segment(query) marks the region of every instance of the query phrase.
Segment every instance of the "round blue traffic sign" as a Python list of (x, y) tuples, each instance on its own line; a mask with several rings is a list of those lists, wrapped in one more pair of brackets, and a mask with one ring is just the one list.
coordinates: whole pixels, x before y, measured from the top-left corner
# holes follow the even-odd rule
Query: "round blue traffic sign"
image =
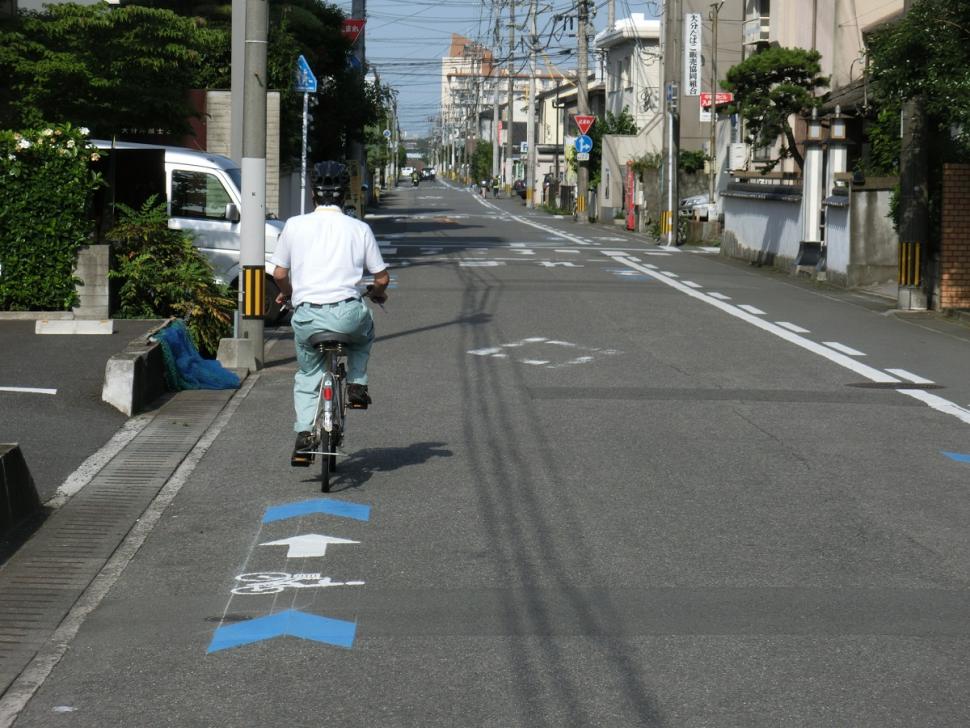
[(575, 148), (578, 153), (589, 153), (593, 148), (593, 140), (587, 135), (582, 135), (577, 137), (574, 143)]

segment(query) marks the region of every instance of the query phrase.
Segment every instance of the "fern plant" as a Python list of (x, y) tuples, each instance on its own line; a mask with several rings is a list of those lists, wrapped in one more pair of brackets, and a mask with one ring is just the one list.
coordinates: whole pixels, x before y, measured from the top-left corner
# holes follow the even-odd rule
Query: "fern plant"
[(113, 266), (109, 276), (121, 282), (118, 292), (119, 308), (115, 315), (121, 318), (162, 318), (177, 316), (184, 318), (193, 341), (202, 354), (211, 357), (216, 352), (220, 339), (230, 334), (235, 303), (224, 286), (215, 281), (211, 265), (193, 245), (190, 236), (169, 228), (165, 204), (152, 195), (138, 210), (119, 204), (119, 222), (106, 236), (112, 247)]

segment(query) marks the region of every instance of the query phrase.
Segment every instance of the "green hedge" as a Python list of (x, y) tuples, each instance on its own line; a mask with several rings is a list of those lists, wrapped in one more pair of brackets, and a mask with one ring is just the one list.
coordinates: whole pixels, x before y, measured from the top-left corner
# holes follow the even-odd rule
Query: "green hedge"
[(89, 241), (94, 226), (88, 211), (93, 192), (101, 181), (89, 168), (90, 161), (97, 158), (97, 150), (87, 142), (87, 130), (65, 124), (17, 132), (0, 129), (0, 277), (0, 310), (68, 310), (77, 303), (74, 273), (78, 250)]

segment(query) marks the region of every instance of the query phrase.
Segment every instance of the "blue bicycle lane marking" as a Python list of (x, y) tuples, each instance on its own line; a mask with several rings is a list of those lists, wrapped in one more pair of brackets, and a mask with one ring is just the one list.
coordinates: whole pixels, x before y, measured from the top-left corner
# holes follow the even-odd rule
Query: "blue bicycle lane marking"
[(356, 629), (356, 623), (309, 614), (298, 610), (289, 609), (282, 612), (253, 619), (249, 621), (217, 628), (207, 652), (210, 653), (281, 636), (291, 636), (350, 649), (353, 645)]
[(325, 514), (350, 518), (364, 522), (369, 521), (370, 507), (366, 505), (328, 499), (314, 499), (297, 503), (291, 503), (271, 507), (267, 509), (262, 521), (264, 524), (276, 521), (313, 514)]
[[(220, 625), (214, 633), (206, 654), (283, 636), (296, 637), (348, 649), (352, 648), (356, 633), (356, 623), (308, 613), (298, 610), (288, 609), (280, 612), (229, 625)], [(314, 514), (332, 515), (362, 521), (369, 521), (370, 509), (368, 505), (330, 499), (314, 499), (305, 501), (278, 505), (267, 508), (262, 519), (263, 524)]]
[(957, 462), (970, 463), (970, 454), (964, 454), (952, 452), (945, 451), (941, 451), (941, 453), (952, 460)]

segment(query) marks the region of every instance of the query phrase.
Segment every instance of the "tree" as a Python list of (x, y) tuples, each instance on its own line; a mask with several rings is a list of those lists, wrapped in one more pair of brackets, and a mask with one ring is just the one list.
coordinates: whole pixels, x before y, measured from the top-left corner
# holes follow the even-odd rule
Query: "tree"
[(724, 89), (734, 93), (734, 102), (726, 109), (731, 113), (740, 112), (745, 124), (747, 142), (758, 148), (773, 147), (779, 138), (783, 139), (778, 156), (769, 163), (769, 170), (786, 158), (794, 158), (800, 170), (805, 162), (796, 145), (794, 133), (789, 120), (791, 116), (805, 113), (821, 105), (821, 98), (815, 95), (815, 90), (828, 86), (828, 78), (820, 76), (820, 53), (797, 48), (771, 47), (748, 58), (730, 69), (721, 84)]
[[(871, 34), (868, 39), (870, 70), (870, 90), (877, 113), (867, 126), (871, 152), (861, 167), (866, 172), (899, 174), (908, 184), (899, 188), (893, 200), (893, 217), (902, 237), (917, 234), (927, 237), (932, 247), (940, 237), (940, 215), (942, 204), (942, 165), (946, 162), (970, 162), (970, 85), (966, 69), (970, 63), (970, 6), (960, 0), (916, 0), (902, 19)], [(916, 185), (901, 162), (900, 116), (907, 107), (908, 126), (917, 135), (909, 159), (926, 172), (925, 181)]]
[(492, 174), (492, 143), (480, 140), (476, 144), (471, 160), (470, 174), (474, 182), (477, 184), (484, 180), (491, 180)]
[(880, 111), (874, 131), (876, 138), (883, 142), (874, 161), (888, 172), (898, 163), (899, 143), (899, 110), (905, 101), (918, 99), (928, 122), (928, 141), (933, 141), (947, 161), (962, 161), (970, 157), (970, 78), (966, 73), (970, 62), (970, 5), (960, 0), (917, 0), (906, 15), (897, 22), (873, 33), (868, 39), (870, 66), (870, 89)]
[(193, 20), (166, 11), (130, 5), (114, 8), (104, 3), (92, 6), (55, 3), (42, 12), (21, 14), (0, 36), (0, 74), (6, 80), (0, 91), (0, 128), (23, 128), (53, 122), (68, 122), (89, 127), (95, 136), (115, 135), (125, 129), (162, 129), (175, 134), (187, 133), (192, 112), (187, 95), (195, 72), (217, 39)]
[(635, 135), (638, 130), (634, 120), (626, 106), (618, 116), (608, 111), (603, 119), (599, 119), (589, 128), (588, 135), (593, 143), (593, 148), (590, 153), (589, 162), (590, 175), (589, 186), (594, 189), (599, 187), (601, 175), (601, 165), (603, 137), (607, 135)]

